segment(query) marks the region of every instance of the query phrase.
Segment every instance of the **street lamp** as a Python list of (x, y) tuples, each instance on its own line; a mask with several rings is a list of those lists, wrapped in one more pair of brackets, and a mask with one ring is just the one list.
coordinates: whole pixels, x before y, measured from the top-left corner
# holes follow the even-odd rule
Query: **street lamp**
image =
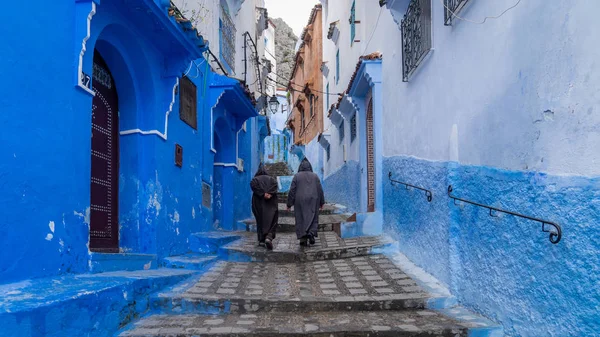
[(273, 114), (277, 112), (279, 106), (279, 102), (275, 95), (271, 97), (269, 101), (269, 106), (270, 110)]

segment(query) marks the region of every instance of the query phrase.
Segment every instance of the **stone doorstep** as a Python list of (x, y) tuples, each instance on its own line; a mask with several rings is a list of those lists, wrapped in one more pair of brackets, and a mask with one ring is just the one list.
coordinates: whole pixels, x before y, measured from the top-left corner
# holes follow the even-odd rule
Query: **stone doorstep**
[(333, 312), (305, 313), (276, 313), (213, 315), (156, 315), (145, 318), (137, 322), (120, 333), (119, 337), (158, 336), (172, 335), (181, 336), (196, 336), (200, 334), (204, 336), (258, 336), (262, 337), (275, 336), (424, 336), (438, 336), (449, 337), (468, 336), (469, 322), (456, 321), (432, 311), (422, 310), (400, 312), (388, 311)]

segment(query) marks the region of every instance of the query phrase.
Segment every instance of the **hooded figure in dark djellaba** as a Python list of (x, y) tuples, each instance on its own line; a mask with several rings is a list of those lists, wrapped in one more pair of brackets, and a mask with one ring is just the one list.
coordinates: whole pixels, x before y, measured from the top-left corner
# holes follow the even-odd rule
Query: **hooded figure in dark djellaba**
[(257, 225), (257, 231), (259, 244), (265, 244), (268, 249), (273, 249), (272, 242), (275, 238), (278, 221), (278, 202), (277, 198), (278, 186), (277, 181), (271, 176), (266, 171), (262, 163), (250, 184), (253, 192), (252, 199), (252, 211), (255, 217)]
[(301, 245), (306, 245), (306, 241), (309, 240), (311, 244), (314, 244), (314, 238), (318, 236), (318, 230), (319, 210), (325, 203), (324, 194), (319, 177), (312, 171), (312, 166), (308, 160), (304, 158), (299, 166), (298, 173), (296, 173), (292, 181), (288, 195), (287, 205), (288, 209), (294, 206), (295, 222), (296, 235), (299, 240)]

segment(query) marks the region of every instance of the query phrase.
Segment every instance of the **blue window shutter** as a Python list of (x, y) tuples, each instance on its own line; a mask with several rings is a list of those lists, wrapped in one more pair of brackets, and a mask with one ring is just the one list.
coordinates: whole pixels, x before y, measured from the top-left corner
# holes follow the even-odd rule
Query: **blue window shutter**
[(351, 9), (350, 24), (350, 31), (351, 45), (353, 44), (355, 37), (356, 33), (355, 20), (355, 1), (353, 1)]
[(339, 82), (340, 72), (340, 57), (339, 48), (336, 55), (336, 84), (340, 83)]
[(328, 104), (330, 104), (329, 89), (329, 81), (326, 86), (326, 109), (328, 110), (330, 105)]

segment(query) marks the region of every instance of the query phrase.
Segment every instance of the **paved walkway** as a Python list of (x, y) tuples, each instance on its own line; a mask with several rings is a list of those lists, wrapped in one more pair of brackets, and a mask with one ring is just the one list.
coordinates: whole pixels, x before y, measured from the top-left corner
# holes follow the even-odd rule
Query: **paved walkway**
[(394, 242), (388, 238), (380, 236), (372, 236), (343, 239), (338, 236), (335, 232), (330, 231), (320, 232), (316, 240), (315, 245), (308, 247), (304, 247), (300, 246), (295, 233), (278, 233), (274, 242), (274, 247), (273, 251), (269, 251), (264, 248), (257, 245), (256, 233), (241, 232), (242, 239), (226, 245), (220, 249), (220, 255), (226, 256), (234, 254), (238, 254), (239, 260), (244, 261), (281, 262), (291, 262), (325, 260), (369, 255), (376, 248), (383, 247)]
[[(343, 239), (333, 230), (320, 231), (315, 245), (308, 247), (299, 246), (293, 228), (293, 212), (283, 211), (279, 226), (290, 223), (292, 227), (286, 227), (290, 232), (278, 232), (273, 252), (258, 246), (255, 232), (235, 232), (226, 234), (197, 233), (197, 252), (207, 247), (214, 247), (219, 259), (206, 272), (152, 296), (149, 301), (153, 314), (125, 328), (119, 336), (317, 336), (466, 336), (470, 334), (480, 336), (492, 336), (487, 329), (488, 321), (474, 319), (468, 314), (455, 315), (452, 319), (439, 312), (426, 310), (429, 303), (448, 303), (446, 294), (428, 292), (406, 273), (380, 252), (394, 243), (388, 236), (369, 236)], [(206, 262), (195, 255), (172, 260), (174, 266), (202, 265)], [(347, 215), (333, 214), (333, 206), (321, 213), (320, 222), (346, 221)]]
[(202, 334), (236, 336), (259, 336), (263, 337), (274, 336), (385, 336), (467, 336), (467, 329), (473, 325), (465, 322), (460, 323), (435, 312), (423, 310), (424, 311), (388, 312), (332, 312), (313, 314), (304, 314), (290, 315), (283, 313), (229, 315), (225, 316), (191, 315), (170, 316), (166, 315), (158, 315), (137, 323), (135, 330), (127, 331), (120, 335), (124, 337), (159, 336), (196, 336)]
[[(399, 304), (409, 304), (414, 307), (423, 307), (423, 300), (429, 296), (411, 279), (385, 257), (381, 255), (357, 258), (282, 264), (276, 263), (238, 263), (221, 261), (214, 266), (190, 287), (175, 294), (171, 293), (158, 295), (162, 298), (176, 297), (197, 300), (213, 300), (226, 299), (230, 301), (241, 299), (247, 300), (246, 304), (253, 300), (282, 302), (290, 301), (295, 309), (302, 305), (302, 300), (307, 300), (311, 305), (321, 302), (331, 304), (322, 306), (329, 308), (337, 306), (331, 303), (386, 301), (390, 303), (397, 299)], [(318, 306), (311, 309), (316, 311)], [(238, 310), (246, 311), (242, 307)]]

